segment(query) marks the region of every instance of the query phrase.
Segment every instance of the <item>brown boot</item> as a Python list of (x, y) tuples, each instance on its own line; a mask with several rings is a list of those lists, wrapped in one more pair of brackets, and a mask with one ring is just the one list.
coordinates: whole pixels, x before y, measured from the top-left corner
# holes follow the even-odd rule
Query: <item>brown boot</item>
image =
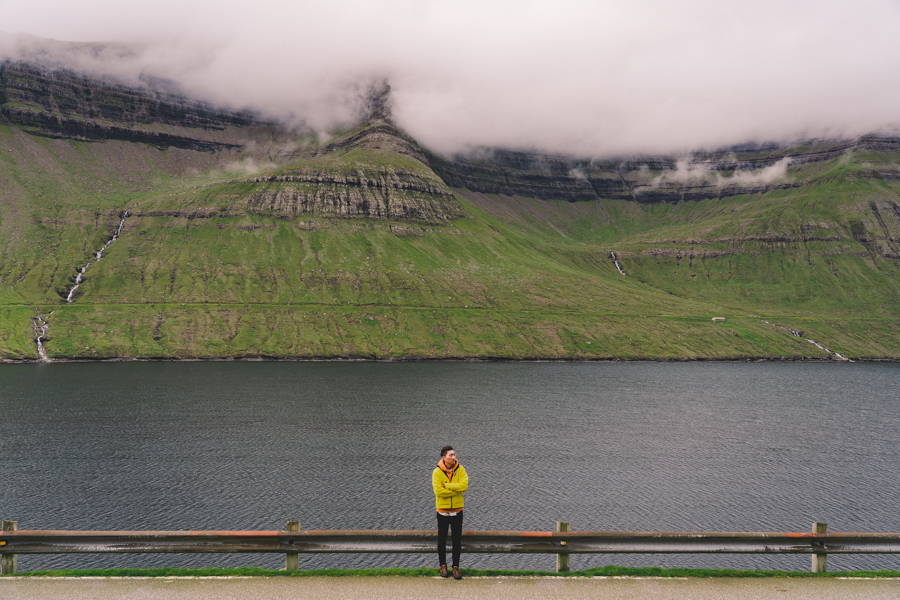
[(447, 578), (449, 575), (446, 565), (441, 565), (440, 568), (440, 577), (445, 578)]
[(458, 566), (453, 566), (452, 569), (453, 578), (456, 580), (460, 580), (462, 579), (462, 575), (461, 574)]

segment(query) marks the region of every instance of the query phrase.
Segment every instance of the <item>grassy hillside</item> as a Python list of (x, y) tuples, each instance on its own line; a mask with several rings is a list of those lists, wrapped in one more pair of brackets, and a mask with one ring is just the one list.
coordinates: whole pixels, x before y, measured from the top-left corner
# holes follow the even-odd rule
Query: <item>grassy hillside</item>
[[(413, 141), (382, 123), (354, 129), (319, 147), (297, 140), (288, 152), (284, 140), (259, 128), (243, 128), (244, 149), (207, 152), (118, 141), (91, 142), (40, 137), (0, 123), (0, 359), (37, 359), (36, 315), (49, 325), (42, 341), (50, 358), (122, 358), (253, 357), (306, 358), (832, 358), (808, 339), (848, 357), (900, 357), (899, 182), (870, 175), (874, 167), (892, 170), (898, 156), (862, 152), (789, 169), (789, 177), (806, 184), (759, 194), (674, 203), (645, 204), (624, 200), (569, 202), (477, 193), (445, 186)], [(80, 268), (92, 261), (71, 303), (64, 301)], [(94, 255), (111, 237), (128, 209), (121, 234), (97, 262)], [(621, 275), (609, 255), (614, 251), (626, 276)]]

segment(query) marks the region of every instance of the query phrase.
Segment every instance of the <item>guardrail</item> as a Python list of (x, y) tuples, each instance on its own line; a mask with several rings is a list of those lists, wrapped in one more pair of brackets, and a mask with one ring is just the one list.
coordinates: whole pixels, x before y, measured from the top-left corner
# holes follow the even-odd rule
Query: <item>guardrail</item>
[[(432, 553), (436, 551), (436, 530), (299, 530), (299, 523), (291, 520), (283, 531), (86, 531), (18, 530), (14, 521), (4, 521), (0, 541), (3, 574), (16, 573), (18, 554), (99, 553), (282, 553), (286, 555), (286, 569), (298, 569), (300, 553)], [(556, 531), (463, 531), (462, 538), (462, 553), (490, 553), (557, 554), (557, 571), (568, 571), (569, 554), (592, 553), (680, 553), (811, 554), (813, 572), (825, 572), (827, 554), (900, 554), (900, 533), (828, 533), (826, 524), (816, 523), (811, 533), (657, 532), (569, 532), (567, 523), (559, 522)]]

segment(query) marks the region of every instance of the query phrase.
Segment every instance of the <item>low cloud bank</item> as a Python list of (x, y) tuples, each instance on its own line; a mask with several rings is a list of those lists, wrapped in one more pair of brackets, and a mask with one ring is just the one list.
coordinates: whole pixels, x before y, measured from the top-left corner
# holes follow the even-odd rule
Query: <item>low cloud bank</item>
[(708, 162), (694, 162), (692, 157), (688, 157), (677, 160), (675, 170), (663, 173), (653, 178), (649, 184), (638, 189), (652, 189), (666, 183), (705, 183), (721, 187), (736, 185), (766, 184), (787, 178), (787, 169), (792, 161), (791, 157), (786, 157), (771, 165), (760, 169), (735, 169), (731, 175), (725, 175)]
[(771, 166), (762, 169), (751, 171), (735, 171), (733, 176), (729, 178), (723, 177), (718, 173), (718, 184), (722, 185), (730, 182), (744, 184), (767, 183), (786, 178), (787, 174), (787, 169), (793, 160), (789, 157), (784, 158)]
[[(247, 108), (322, 132), (352, 118), (360, 109), (359, 90), (385, 78), (391, 82), (394, 121), (430, 148), (449, 153), (480, 146), (540, 150), (597, 157), (633, 153), (680, 153), (746, 142), (823, 137), (851, 137), (900, 123), (900, 35), (900, 4), (886, 0), (729, 3), (699, 0), (676, 3), (648, 0), (624, 3), (566, 0), (554, 3), (521, 1), (336, 0), (318, 5), (262, 0), (250, 4), (228, 0), (162, 0), (134, 5), (106, 0), (34, 0), (6, 6), (2, 28), (11, 33), (0, 36), (0, 57), (16, 57), (28, 52), (140, 84), (149, 77), (172, 80), (188, 93), (225, 107)], [(79, 42), (105, 42), (97, 46), (45, 42), (17, 34)]]

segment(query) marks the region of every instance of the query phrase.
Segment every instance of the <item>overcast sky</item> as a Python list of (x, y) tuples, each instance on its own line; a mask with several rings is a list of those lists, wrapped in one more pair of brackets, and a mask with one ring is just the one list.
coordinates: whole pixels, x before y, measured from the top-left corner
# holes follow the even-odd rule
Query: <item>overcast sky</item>
[(119, 66), (172, 78), (203, 98), (232, 106), (251, 107), (287, 118), (302, 118), (321, 130), (348, 114), (345, 98), (355, 83), (386, 76), (394, 89), (394, 120), (428, 147), (449, 152), (479, 145), (530, 148), (592, 156), (637, 152), (676, 152), (753, 141), (786, 140), (812, 136), (852, 136), (900, 124), (900, 4), (897, 0), (728, 2), (724, 0), (539, 1), (330, 0), (321, 2), (208, 0), (0, 0), (1, 30), (69, 41), (138, 43), (143, 49), (140, 57)]

